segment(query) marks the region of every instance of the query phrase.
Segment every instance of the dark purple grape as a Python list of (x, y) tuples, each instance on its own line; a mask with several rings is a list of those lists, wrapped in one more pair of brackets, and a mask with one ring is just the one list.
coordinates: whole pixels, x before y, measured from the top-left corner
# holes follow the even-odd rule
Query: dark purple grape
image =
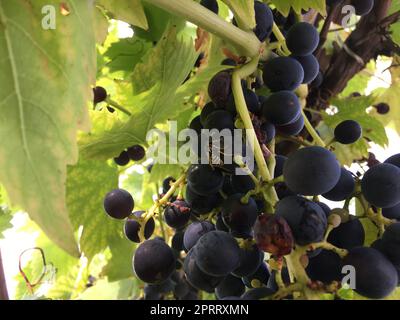
[(307, 245), (311, 243), (322, 241), (327, 227), (327, 219), (325, 213), (319, 205), (300, 196), (291, 196), (280, 200), (277, 204), (275, 213), (277, 216), (285, 219), (289, 225), (293, 233), (296, 243), (300, 245)]
[(184, 246), (188, 252), (192, 247), (194, 247), (197, 242), (202, 236), (208, 232), (215, 230), (215, 227), (211, 222), (207, 221), (203, 221), (199, 222), (194, 222), (187, 227), (184, 233), (184, 237), (183, 240)]
[(193, 212), (199, 215), (205, 214), (208, 213), (221, 204), (222, 200), (221, 196), (217, 193), (206, 196), (199, 195), (189, 186), (191, 185), (187, 185), (186, 192), (186, 200), (190, 206)]
[(239, 258), (240, 256), (239, 265), (232, 273), (232, 274), (238, 277), (243, 277), (251, 275), (255, 273), (260, 266), (263, 261), (264, 255), (262, 251), (260, 251), (256, 245), (253, 245), (248, 248), (240, 248)]
[(350, 250), (347, 256), (343, 260), (343, 265), (349, 265), (354, 267), (356, 279), (355, 280), (356, 286), (354, 290), (363, 296), (373, 299), (380, 299), (389, 295), (396, 287), (398, 283), (398, 278), (397, 271), (391, 262), (381, 253), (379, 251), (372, 248), (364, 247), (358, 247)]
[(353, 120), (345, 120), (337, 125), (334, 131), (335, 140), (343, 144), (351, 144), (355, 142), (361, 138), (362, 134), (362, 129), (359, 123)]
[(200, 4), (206, 8), (210, 10), (216, 14), (218, 14), (219, 10), (219, 6), (218, 5), (217, 0), (201, 0)]
[(294, 122), (299, 116), (301, 112), (300, 102), (298, 98), (293, 92), (289, 91), (280, 91), (269, 95), (262, 105), (262, 115), (268, 120), (275, 125), (280, 126), (289, 124)]
[[(125, 222), (124, 227), (124, 232), (126, 237), (133, 242), (140, 243), (139, 233), (140, 231), (141, 225), (137, 221), (128, 218)], [(155, 223), (153, 218), (150, 218), (146, 223), (145, 227), (144, 236), (146, 240), (151, 237), (154, 231), (155, 227)], [(132, 213), (134, 215), (138, 218), (139, 218), (146, 212), (144, 211), (137, 211)]]
[(128, 191), (121, 189), (116, 189), (111, 191), (105, 196), (104, 203), (104, 208), (107, 214), (112, 217), (116, 219), (121, 219), (121, 220), (126, 218), (131, 214), (134, 207), (134, 201), (131, 195)]
[(189, 127), (190, 129), (195, 130), (198, 135), (200, 135), (203, 128), (203, 126), (201, 122), (200, 116), (197, 116), (190, 122)]
[(316, 88), (320, 87), (323, 82), (324, 78), (323, 73), (320, 71), (319, 71), (315, 79), (311, 82), (311, 86), (315, 88)]
[(283, 173), (286, 183), (290, 190), (303, 195), (317, 195), (325, 193), (333, 189), (339, 180), (341, 171), (339, 164), (334, 154), (325, 148), (316, 146), (301, 148), (300, 149), (292, 153), (285, 162)]
[(167, 177), (167, 178), (163, 180), (162, 188), (163, 190), (163, 194), (165, 194), (169, 191), (171, 183), (172, 181), (172, 183), (176, 181), (173, 177)]
[(164, 213), (164, 217), (166, 222), (170, 227), (178, 229), (184, 227), (188, 222), (190, 218), (191, 210), (190, 206), (185, 201), (181, 200), (176, 200), (171, 204), (166, 207)]
[(184, 232), (182, 231), (176, 231), (176, 232), (172, 238), (171, 243), (171, 247), (175, 250), (179, 252), (184, 250), (185, 249), (183, 244)]
[(393, 155), (384, 161), (384, 163), (388, 163), (394, 165), (399, 168), (400, 168), (400, 153), (398, 154)]
[(220, 170), (211, 166), (207, 164), (198, 164), (196, 165), (192, 165), (189, 169), (187, 175), (188, 186), (196, 193), (199, 195), (206, 196), (214, 194), (218, 192), (222, 187), (224, 178)]
[(147, 240), (141, 244), (139, 246), (136, 250), (133, 259), (133, 264), (134, 270), (138, 278), (147, 283), (161, 283), (168, 279), (168, 278), (175, 269), (175, 258), (172, 249), (163, 241), (154, 239), (152, 240)]
[(212, 113), (218, 110), (218, 109), (214, 103), (213, 102), (209, 102), (202, 108), (200, 116), (200, 121), (203, 126), (205, 126), (207, 117)]
[(240, 278), (237, 277), (232, 275), (228, 275), (219, 283), (215, 290), (215, 293), (218, 299), (221, 300), (225, 298), (234, 296), (237, 297), (241, 296), (245, 291), (245, 286)]
[(382, 246), (382, 251), (386, 256), (396, 267), (400, 268), (400, 223), (398, 222), (387, 227), (383, 235), (381, 244)]
[(196, 252), (193, 247), (193, 249), (189, 251), (185, 259), (184, 264), (184, 269), (186, 276), (187, 281), (194, 287), (199, 290), (205, 291), (210, 293), (214, 292), (214, 290), (218, 285), (224, 278), (224, 276), (213, 276), (208, 274), (204, 272), (198, 267), (197, 262), (198, 258)]
[(248, 276), (242, 278), (243, 283), (249, 288), (253, 288), (252, 284), (250, 283), (254, 280), (258, 280), (261, 284), (266, 285), (268, 284), (268, 281), (270, 277), (270, 273), (266, 263), (263, 262), (259, 267), (256, 272)]
[(319, 72), (319, 63), (317, 59), (316, 59), (314, 55), (310, 54), (311, 55), (301, 56), (291, 56), (295, 59), (302, 65), (304, 71), (304, 75), (303, 84), (308, 84), (315, 80)]
[(245, 238), (249, 235), (258, 215), (257, 206), (253, 198), (250, 197), (248, 203), (242, 203), (241, 200), (244, 196), (244, 194), (234, 194), (225, 200), (222, 205), (222, 215), (224, 223), (229, 227), (232, 234), (236, 237), (241, 237)]
[(145, 150), (142, 146), (138, 145), (135, 145), (127, 149), (127, 151), (129, 156), (131, 160), (135, 161), (139, 161), (143, 159), (145, 156)]
[(390, 106), (386, 103), (380, 103), (376, 105), (374, 105), (374, 106), (379, 114), (387, 114), (390, 110)]
[(352, 0), (351, 3), (354, 7), (357, 15), (362, 16), (367, 14), (371, 12), (374, 6), (374, 0)]
[(317, 255), (309, 259), (309, 263), (306, 269), (307, 274), (311, 280), (316, 281), (320, 281), (326, 284), (329, 284), (334, 281), (339, 281), (343, 276), (341, 272), (342, 268), (342, 262), (340, 256), (332, 251), (327, 250), (323, 250)]
[(277, 131), (280, 133), (291, 136), (292, 134), (293, 136), (297, 135), (303, 130), (305, 122), (304, 123), (304, 118), (302, 114), (299, 114), (298, 118), (293, 122), (289, 124), (281, 126), (276, 126)]
[(194, 248), (196, 256), (196, 263), (201, 270), (207, 274), (214, 276), (226, 276), (238, 267), (240, 259), (239, 255), (240, 249), (235, 239), (228, 233), (221, 231), (210, 231), (202, 236), (198, 241)]
[(232, 130), (234, 129), (234, 119), (231, 113), (225, 110), (217, 110), (208, 115), (205, 121), (204, 128), (209, 130), (214, 129), (218, 129), (216, 130), (221, 131), (225, 129)]
[(267, 61), (264, 65), (263, 72), (263, 80), (266, 86), (270, 89), (275, 92), (284, 90), (291, 91), (295, 90), (303, 82), (304, 76), (304, 71), (300, 63), (296, 60), (292, 58), (288, 57), (278, 57)]
[(380, 208), (392, 207), (400, 203), (400, 169), (394, 165), (387, 163), (383, 163), (372, 167), (365, 174), (361, 182), (361, 190), (366, 200), (373, 205)]
[(94, 88), (93, 87), (93, 92), (94, 96), (93, 103), (96, 104), (105, 101), (107, 98), (107, 92), (103, 87), (99, 86), (98, 86)]
[(382, 212), (383, 216), (389, 219), (391, 219), (400, 220), (400, 203), (392, 207), (384, 208), (383, 207)]
[(125, 166), (130, 162), (130, 158), (128, 153), (127, 151), (123, 151), (118, 157), (114, 158), (114, 162), (119, 166)]
[(350, 220), (346, 222), (342, 223), (336, 228), (331, 231), (328, 237), (328, 242), (340, 248), (349, 250), (355, 247), (363, 246), (365, 239), (365, 232), (363, 227), (359, 219), (354, 218), (350, 216)]
[[(254, 114), (258, 114), (260, 111), (260, 105), (258, 96), (251, 90), (246, 88), (243, 88), (243, 92), (246, 104), (247, 107), (250, 112)], [(237, 111), (236, 110), (236, 106), (233, 94), (231, 94), (227, 105), (227, 109), (231, 114), (236, 115)]]
[(259, 1), (255, 1), (254, 4), (255, 15), (256, 25), (254, 32), (258, 39), (262, 42), (264, 42), (270, 35), (271, 34), (274, 21), (272, 12), (270, 8), (265, 4)]
[(319, 34), (317, 29), (313, 25), (306, 22), (300, 22), (293, 25), (288, 31), (286, 38), (286, 42), (289, 49), (293, 55), (300, 56), (304, 56), (312, 54), (317, 47), (319, 43)]
[(265, 144), (266, 144), (270, 143), (275, 137), (276, 135), (276, 129), (274, 125), (271, 122), (267, 121), (263, 123), (260, 128), (262, 135), (263, 138), (261, 142)]
[(353, 176), (350, 171), (349, 171), (342, 167), (341, 170), (341, 174), (338, 182), (333, 189), (332, 189), (328, 192), (323, 194), (322, 196), (329, 200), (334, 201), (342, 201), (348, 198), (353, 194), (355, 187), (355, 182)]

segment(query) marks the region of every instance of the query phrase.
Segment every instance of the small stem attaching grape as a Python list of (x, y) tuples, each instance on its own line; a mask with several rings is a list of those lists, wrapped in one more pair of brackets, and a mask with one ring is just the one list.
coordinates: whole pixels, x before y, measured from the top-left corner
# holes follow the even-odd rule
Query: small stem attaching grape
[(180, 185), (185, 181), (186, 177), (186, 173), (181, 176), (173, 183), (171, 184), (170, 188), (166, 194), (160, 199), (156, 200), (154, 204), (149, 210), (144, 217), (144, 218), (141, 222), (141, 227), (139, 233), (139, 237), (141, 241), (145, 241), (144, 230), (145, 232), (145, 227), (144, 227), (149, 219), (153, 217), (157, 210), (163, 205), (167, 203), (170, 198), (175, 192)]
[(303, 109), (302, 108), (302, 113), (304, 120), (306, 129), (313, 139), (316, 144), (322, 147), (325, 147), (325, 143), (324, 142), (320, 137), (310, 122), (305, 114)]
[(106, 100), (106, 104), (107, 103), (114, 108), (124, 113), (129, 116), (133, 115), (125, 108), (119, 104), (108, 97)]

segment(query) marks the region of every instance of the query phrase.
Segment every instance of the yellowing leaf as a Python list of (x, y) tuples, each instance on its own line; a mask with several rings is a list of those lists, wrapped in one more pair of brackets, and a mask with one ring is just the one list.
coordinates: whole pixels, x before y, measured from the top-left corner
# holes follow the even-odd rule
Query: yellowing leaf
[[(76, 133), (78, 129), (88, 129), (87, 103), (92, 97), (91, 86), (94, 82), (96, 57), (93, 24), (94, 7), (91, 0), (31, 0), (0, 0), (0, 149), (0, 180), (6, 189), (12, 203), (20, 205), (43, 230), (52, 241), (71, 254), (77, 255), (78, 251), (65, 203), (66, 166), (77, 161)], [(55, 10), (55, 30), (46, 30), (46, 16), (41, 14), (43, 6)], [(62, 3), (68, 10), (68, 15), (62, 15), (60, 9)]]
[(118, 171), (116, 167), (109, 166), (106, 162), (100, 161), (86, 161), (80, 161), (77, 165), (68, 167), (67, 186), (67, 204), (71, 221), (76, 231), (81, 225), (83, 228), (80, 243), (81, 251), (90, 259), (97, 253), (104, 251), (108, 246), (110, 241), (115, 238), (126, 241), (122, 235), (123, 222), (112, 219), (104, 212), (103, 205), (104, 196), (111, 190), (118, 188)]

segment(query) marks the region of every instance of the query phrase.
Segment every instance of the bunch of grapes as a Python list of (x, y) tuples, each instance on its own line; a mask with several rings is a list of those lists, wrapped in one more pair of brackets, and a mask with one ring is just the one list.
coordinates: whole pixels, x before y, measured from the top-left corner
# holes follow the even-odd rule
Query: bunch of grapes
[[(369, 298), (379, 299), (387, 296), (397, 287), (400, 277), (400, 202), (400, 154), (392, 156), (383, 163), (376, 163), (360, 178), (339, 164), (332, 150), (332, 143), (325, 145), (304, 115), (301, 88), (322, 82), (318, 61), (313, 54), (319, 43), (319, 34), (312, 24), (283, 18), (263, 3), (255, 0), (256, 26), (254, 33), (262, 41), (281, 41), (278, 35), (272, 32), (274, 21), (283, 28), (286, 39), (285, 44), (280, 43), (272, 56), (260, 64), (258, 72), (241, 82), (240, 94), (234, 90), (234, 73), (241, 68), (240, 63), (229, 58), (221, 63), (230, 67), (216, 74), (209, 82), (208, 93), (210, 100), (188, 126), (201, 137), (203, 129), (232, 132), (243, 127), (237, 96), (243, 96), (262, 155), (252, 154), (257, 165), (251, 171), (242, 160), (246, 152), (220, 150), (220, 154), (229, 155), (232, 162), (193, 163), (181, 177), (167, 177), (163, 182), (163, 189), (154, 205), (146, 211), (134, 211), (134, 200), (126, 190), (116, 189), (107, 194), (104, 201), (105, 211), (113, 218), (125, 220), (124, 231), (128, 239), (139, 244), (133, 256), (133, 269), (136, 276), (144, 282), (144, 299), (198, 299), (201, 291), (212, 294), (219, 300), (278, 299), (309, 298), (328, 292), (337, 295), (345, 275), (342, 267), (351, 266), (355, 269), (355, 292)], [(380, 238), (370, 246), (364, 246), (365, 232), (359, 218), (349, 214), (349, 201), (354, 198), (361, 204), (365, 214), (380, 230)], [(363, 137), (362, 127), (357, 121), (349, 119), (338, 124), (334, 131), (334, 142), (351, 145)], [(298, 142), (297, 149), (288, 153), (276, 154), (270, 145), (280, 138)], [(162, 224), (168, 226), (161, 237), (153, 236), (156, 224), (156, 216), (162, 217)], [(329, 208), (321, 198), (336, 202), (346, 201), (344, 207)], [(217, 1), (200, 1), (204, 5), (218, 15)], [(257, 95), (253, 88), (262, 86), (255, 75), (261, 73), (265, 95)], [(126, 159), (142, 152), (138, 146), (123, 152)], [(299, 136), (305, 127), (314, 134), (310, 142)], [(203, 152), (211, 159), (210, 151), (194, 146), (193, 150), (200, 159)], [(267, 163), (270, 179), (265, 180), (260, 166)], [(360, 14), (370, 10), (361, 6), (359, 1), (354, 1)], [(237, 175), (237, 168), (242, 168), (247, 174)], [(124, 164), (119, 155), (118, 162)]]

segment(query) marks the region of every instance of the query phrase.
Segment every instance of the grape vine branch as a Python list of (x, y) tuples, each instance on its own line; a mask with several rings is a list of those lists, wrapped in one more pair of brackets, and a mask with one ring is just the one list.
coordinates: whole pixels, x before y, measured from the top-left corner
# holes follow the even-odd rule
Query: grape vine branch
[(152, 0), (150, 3), (176, 15), (183, 17), (188, 21), (220, 37), (229, 41), (238, 48), (240, 52), (249, 57), (257, 57), (261, 48), (261, 43), (251, 31), (247, 32), (227, 22), (223, 19), (198, 3), (190, 0)]

